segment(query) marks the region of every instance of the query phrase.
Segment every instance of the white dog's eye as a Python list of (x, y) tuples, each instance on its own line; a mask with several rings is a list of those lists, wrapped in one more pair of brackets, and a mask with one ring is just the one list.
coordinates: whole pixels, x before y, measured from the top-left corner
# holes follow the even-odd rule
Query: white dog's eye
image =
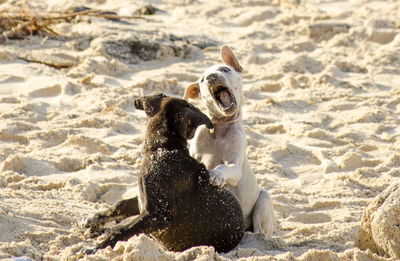
[(230, 72), (230, 69), (227, 67), (225, 67), (221, 70), (226, 73)]

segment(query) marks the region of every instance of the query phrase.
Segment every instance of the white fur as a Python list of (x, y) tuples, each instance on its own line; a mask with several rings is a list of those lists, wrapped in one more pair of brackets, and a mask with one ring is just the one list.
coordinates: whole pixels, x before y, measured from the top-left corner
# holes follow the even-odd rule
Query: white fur
[[(208, 110), (208, 113), (215, 126), (212, 132), (204, 126), (200, 126), (197, 130), (194, 137), (190, 142), (190, 154), (196, 159), (202, 162), (210, 171), (210, 183), (220, 187), (224, 186), (231, 190), (238, 199), (243, 211), (247, 228), (253, 223), (254, 232), (261, 232), (268, 237), (272, 236), (275, 217), (271, 197), (266, 190), (260, 190), (255, 176), (249, 164), (246, 153), (247, 143), (246, 136), (241, 117), (242, 95), (243, 89), (241, 67), (236, 65), (218, 64), (207, 69), (199, 80), (197, 85), (200, 91), (200, 95)], [(226, 112), (218, 106), (210, 91), (209, 84), (206, 77), (212, 74), (217, 75), (220, 82), (224, 82), (224, 86), (230, 89), (236, 101), (237, 107), (232, 111)], [(231, 70), (227, 72), (220, 69), (226, 66)], [(224, 57), (221, 53), (225, 63), (229, 63)]]

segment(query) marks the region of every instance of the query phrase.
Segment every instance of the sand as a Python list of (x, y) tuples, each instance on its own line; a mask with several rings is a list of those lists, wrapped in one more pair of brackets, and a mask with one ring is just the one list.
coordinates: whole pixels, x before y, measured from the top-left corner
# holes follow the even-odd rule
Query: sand
[[(388, 259), (354, 247), (363, 211), (368, 202), (400, 177), (400, 58), (400, 2), (396, 0), (355, 0), (349, 1), (315, 0), (217, 1), (168, 0), (150, 2), (159, 10), (143, 19), (113, 21), (102, 18), (79, 17), (69, 22), (61, 22), (50, 27), (63, 36), (59, 39), (33, 36), (20, 40), (2, 41), (0, 45), (0, 258), (24, 257), (33, 259), (72, 260), (79, 258), (90, 260), (377, 260)], [(141, 163), (140, 151), (146, 118), (143, 112), (134, 109), (133, 100), (139, 96), (156, 92), (182, 97), (187, 86), (198, 78), (207, 67), (220, 61), (219, 49), (225, 43), (234, 50), (244, 69), (244, 122), (248, 143), (247, 154), (260, 186), (271, 192), (277, 220), (273, 237), (265, 240), (260, 234), (247, 233), (238, 247), (229, 253), (215, 253), (212, 247), (196, 247), (181, 253), (165, 251), (156, 241), (143, 234), (87, 257), (76, 255), (81, 248), (95, 244), (96, 240), (88, 238), (78, 224), (83, 217), (105, 209), (119, 200), (137, 195), (137, 176)], [(127, 16), (136, 15), (136, 10), (148, 2), (119, 0), (51, 1), (29, 1), (30, 8), (37, 11), (63, 11), (68, 8), (82, 5)], [(2, 0), (0, 9), (12, 8), (21, 1)]]

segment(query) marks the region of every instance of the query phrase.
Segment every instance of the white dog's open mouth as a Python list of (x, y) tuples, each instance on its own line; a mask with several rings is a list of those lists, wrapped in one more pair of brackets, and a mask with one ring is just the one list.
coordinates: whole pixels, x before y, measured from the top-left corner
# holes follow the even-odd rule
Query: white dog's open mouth
[(233, 95), (229, 89), (228, 87), (222, 86), (218, 85), (220, 86), (211, 86), (210, 90), (214, 99), (219, 106), (219, 107), (225, 111), (226, 111), (236, 106), (236, 101)]

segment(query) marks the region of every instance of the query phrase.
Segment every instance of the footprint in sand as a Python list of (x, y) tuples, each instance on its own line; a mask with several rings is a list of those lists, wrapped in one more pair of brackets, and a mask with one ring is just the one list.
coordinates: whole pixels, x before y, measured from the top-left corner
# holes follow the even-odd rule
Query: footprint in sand
[(89, 183), (87, 184), (81, 184), (80, 188), (81, 188), (80, 194), (82, 199), (92, 202), (102, 201), (108, 204), (112, 205), (119, 201), (124, 195), (127, 191), (126, 185), (112, 183), (104, 184), (99, 185), (95, 183)]
[(306, 169), (308, 169), (303, 166), (308, 164), (308, 168), (314, 168), (318, 167), (321, 163), (317, 156), (316, 156), (310, 151), (308, 151), (290, 144), (287, 144), (286, 148), (278, 150), (271, 152), (272, 158), (283, 167), (285, 175), (290, 178), (297, 178), (300, 173)]
[(319, 42), (333, 38), (336, 34), (347, 33), (351, 27), (347, 24), (338, 22), (331, 21), (329, 22), (319, 22), (309, 25), (308, 29), (309, 37), (313, 39), (314, 41)]
[(22, 144), (27, 144), (29, 143), (29, 139), (26, 137), (22, 135), (18, 135), (1, 131), (0, 132), (0, 141), (13, 142), (18, 142)]
[(101, 153), (107, 155), (111, 154), (115, 149), (100, 140), (95, 138), (91, 138), (83, 135), (72, 135), (68, 137), (68, 138), (65, 142), (59, 145), (61, 149), (61, 147), (66, 147), (68, 146), (76, 148), (82, 151), (86, 151), (88, 153)]
[(319, 73), (323, 71), (325, 67), (321, 62), (315, 59), (303, 54), (302, 54), (293, 59), (287, 60), (281, 62), (281, 66), (282, 70), (286, 73), (291, 72), (304, 74), (305, 73), (309, 73), (314, 74)]
[(53, 163), (48, 161), (44, 160), (35, 159), (30, 157), (19, 155), (10, 155), (2, 164), (0, 168), (1, 171), (5, 171), (9, 170), (17, 172), (21, 174), (24, 174), (28, 176), (42, 176), (52, 174), (60, 171), (55, 167)]
[(365, 156), (357, 152), (352, 151), (348, 151), (338, 159), (338, 166), (339, 166), (341, 170), (348, 171), (354, 170), (363, 167), (375, 167), (381, 163), (381, 161), (379, 160), (369, 159), (365, 158)]
[(248, 26), (254, 23), (255, 22), (262, 21), (275, 18), (275, 17), (277, 13), (274, 9), (270, 8), (265, 8), (261, 10), (251, 10), (243, 13), (232, 21), (240, 26)]
[(366, 73), (368, 72), (366, 68), (362, 66), (356, 64), (352, 61), (341, 60), (337, 60), (336, 59), (335, 64), (339, 69), (342, 72), (349, 73)]
[(14, 75), (8, 74), (0, 74), (0, 84), (10, 83), (17, 82), (23, 82), (25, 79), (22, 77)]
[(258, 88), (263, 92), (279, 92), (281, 90), (282, 86), (279, 82), (274, 82), (267, 81), (259, 83)]
[(369, 42), (370, 41), (375, 42), (381, 44), (387, 44), (393, 41), (394, 39), (400, 32), (398, 29), (389, 29), (385, 28), (385, 29), (372, 28), (368, 28), (367, 33)]
[(0, 171), (14, 171), (21, 174), (28, 176), (44, 176), (57, 173), (64, 172), (73, 172), (81, 170), (86, 168), (88, 164), (86, 163), (85, 159), (68, 157), (63, 157), (54, 162), (52, 161), (41, 159), (37, 159), (32, 157), (21, 155), (10, 155), (0, 166)]
[(61, 86), (57, 84), (56, 85), (49, 87), (41, 88), (36, 90), (29, 93), (28, 96), (32, 98), (49, 97), (55, 97), (61, 94), (62, 90)]
[(323, 213), (315, 212), (309, 213), (311, 212), (302, 212), (293, 217), (291, 217), (287, 220), (292, 221), (299, 222), (305, 224), (313, 224), (326, 223), (331, 221), (331, 217), (328, 215)]

